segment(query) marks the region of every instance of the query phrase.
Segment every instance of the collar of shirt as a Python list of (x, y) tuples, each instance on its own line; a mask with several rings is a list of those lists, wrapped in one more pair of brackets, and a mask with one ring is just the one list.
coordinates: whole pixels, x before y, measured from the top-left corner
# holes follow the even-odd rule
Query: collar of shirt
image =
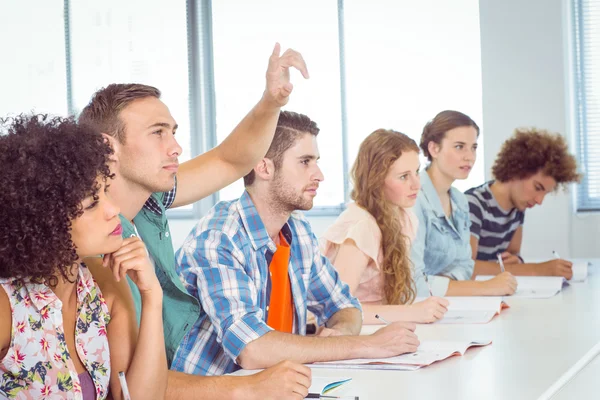
[[(430, 205), (437, 217), (444, 218), (446, 217), (437, 191), (426, 170), (420, 172), (421, 190), (422, 194)], [(450, 191), (450, 196), (453, 206), (455, 206), (464, 213), (469, 213), (468, 203), (464, 201), (464, 197), (459, 190), (451, 186)]]
[[(248, 233), (250, 241), (255, 251), (257, 251), (266, 245), (270, 251), (274, 253), (277, 249), (276, 245), (270, 237), (254, 204), (248, 192), (244, 191), (243, 195), (238, 200), (236, 206), (245, 229)], [(292, 247), (293, 236), (289, 224), (289, 218), (282, 228), (281, 231), (290, 247)]]
[[(46, 307), (55, 303), (56, 303), (55, 307), (62, 309), (62, 302), (51, 289), (43, 283), (36, 283), (28, 281), (27, 289), (33, 305), (41, 312)], [(76, 285), (76, 291), (78, 304), (83, 304), (86, 298), (92, 294), (91, 291), (94, 286), (94, 282), (90, 272), (84, 265), (80, 265), (79, 268)], [(57, 279), (63, 279), (61, 277)]]

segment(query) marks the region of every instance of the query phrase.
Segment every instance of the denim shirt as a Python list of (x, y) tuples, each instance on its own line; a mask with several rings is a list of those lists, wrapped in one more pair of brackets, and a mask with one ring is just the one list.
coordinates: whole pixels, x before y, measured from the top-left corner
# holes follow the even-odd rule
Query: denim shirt
[(418, 296), (425, 296), (429, 295), (428, 289), (423, 277), (423, 271), (433, 278), (429, 279), (433, 294), (437, 296), (445, 295), (449, 282), (448, 278), (455, 280), (470, 280), (473, 273), (474, 266), (470, 243), (470, 218), (468, 201), (463, 193), (453, 187), (449, 188), (452, 208), (452, 221), (446, 216), (436, 190), (426, 170), (420, 172), (421, 188), (416, 204), (413, 209), (419, 220), (419, 225), (416, 238), (411, 249), (411, 259), (413, 263), (415, 282)]

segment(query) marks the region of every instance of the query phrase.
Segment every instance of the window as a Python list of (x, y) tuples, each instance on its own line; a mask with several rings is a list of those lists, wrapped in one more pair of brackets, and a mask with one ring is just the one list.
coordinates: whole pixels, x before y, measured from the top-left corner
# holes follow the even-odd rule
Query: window
[(573, 32), (574, 90), (574, 118), (576, 149), (579, 165), (584, 173), (583, 179), (576, 192), (576, 203), (577, 211), (600, 211), (600, 4), (593, 0), (573, 0), (572, 19)]
[[(319, 188), (319, 194), (315, 199), (315, 207), (338, 205), (344, 203), (341, 140), (341, 118), (338, 27), (337, 22), (337, 1), (307, 0), (300, 2), (272, 1), (220, 0), (212, 2), (213, 22), (214, 64), (216, 103), (217, 142), (221, 142), (259, 99), (264, 90), (267, 64), (275, 42), (282, 43), (282, 52), (289, 47), (301, 52), (307, 64), (311, 78), (305, 81), (297, 71), (292, 72), (293, 92), (285, 109), (305, 114), (317, 123), (320, 128), (318, 141), (321, 157), (319, 163), (325, 177), (325, 183)], [(225, 200), (239, 197), (243, 190), (243, 181), (239, 181), (220, 192), (220, 199)]]
[(23, 2), (2, 2), (3, 20), (0, 26), (0, 38), (13, 38), (14, 40), (5, 41), (3, 60), (1, 64), (0, 84), (3, 94), (0, 98), (0, 117), (26, 112), (47, 113), (63, 116), (67, 114), (67, 89), (65, 67), (65, 44), (63, 18), (64, 10), (61, 3), (41, 0)]
[[(454, 109), (465, 113), (482, 126), (482, 93), (479, 9), (478, 0), (458, 0), (450, 2), (442, 0), (429, 0), (423, 1), (401, 0), (390, 2), (386, 0), (372, 0), (368, 2), (345, 1), (345, 55), (348, 116), (348, 158), (350, 165), (354, 162), (360, 144), (367, 135), (379, 128), (392, 129), (405, 133), (419, 143), (423, 126), (441, 110)], [(480, 157), (467, 180), (454, 182), (456, 186), (463, 191), (484, 182), (483, 151), (483, 141), (480, 135), (478, 153)], [(425, 166), (424, 156), (421, 165)]]

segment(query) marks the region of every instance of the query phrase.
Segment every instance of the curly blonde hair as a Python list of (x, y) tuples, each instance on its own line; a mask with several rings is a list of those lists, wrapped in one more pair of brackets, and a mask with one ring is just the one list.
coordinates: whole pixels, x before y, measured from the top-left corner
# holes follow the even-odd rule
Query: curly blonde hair
[(381, 244), (383, 253), (384, 295), (387, 304), (404, 304), (411, 303), (415, 297), (415, 291), (412, 277), (406, 237), (402, 232), (401, 220), (398, 214), (406, 211), (386, 201), (384, 193), (384, 183), (387, 173), (394, 162), (400, 158), (403, 153), (413, 151), (419, 153), (419, 148), (415, 141), (402, 133), (391, 130), (378, 129), (369, 135), (360, 146), (357, 158), (352, 168), (351, 175), (354, 186), (350, 196), (357, 205), (366, 210), (374, 217), (381, 231), (382, 237)]
[(573, 182), (579, 182), (581, 176), (577, 171), (577, 163), (575, 157), (569, 153), (567, 144), (562, 136), (558, 134), (552, 134), (545, 130), (539, 130), (535, 128), (516, 129), (513, 136), (504, 142), (492, 168), (493, 175), (499, 182), (507, 182), (513, 180), (526, 179), (540, 171), (545, 175), (552, 177), (557, 183), (556, 189), (565, 184)]

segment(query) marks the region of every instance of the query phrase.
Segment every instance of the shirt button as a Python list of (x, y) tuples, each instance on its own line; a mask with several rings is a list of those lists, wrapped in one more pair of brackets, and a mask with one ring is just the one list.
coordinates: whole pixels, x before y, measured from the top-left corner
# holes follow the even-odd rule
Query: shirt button
[(272, 277), (272, 272), (269, 272), (270, 277)]
[(167, 238), (170, 236), (169, 232), (166, 232), (165, 235)]
[(269, 311), (269, 306), (267, 306), (266, 309), (266, 311)]

